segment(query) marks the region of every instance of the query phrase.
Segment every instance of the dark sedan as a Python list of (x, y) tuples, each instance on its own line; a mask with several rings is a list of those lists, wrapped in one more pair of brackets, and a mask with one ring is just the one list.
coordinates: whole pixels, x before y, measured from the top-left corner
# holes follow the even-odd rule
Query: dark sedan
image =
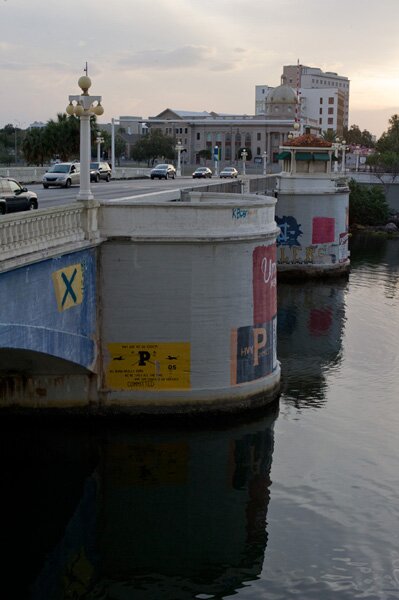
[(4, 214), (13, 212), (31, 210), (38, 208), (38, 198), (36, 193), (28, 191), (26, 187), (21, 186), (16, 180), (6, 177), (0, 177), (0, 214)]
[(212, 176), (212, 170), (207, 167), (199, 167), (193, 172), (192, 177), (195, 178), (211, 178)]

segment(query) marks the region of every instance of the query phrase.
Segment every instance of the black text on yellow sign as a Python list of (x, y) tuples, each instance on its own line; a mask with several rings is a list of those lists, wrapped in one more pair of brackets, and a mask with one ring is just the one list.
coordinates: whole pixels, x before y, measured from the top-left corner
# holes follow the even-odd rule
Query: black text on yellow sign
[(115, 343), (107, 344), (110, 358), (107, 371), (107, 384), (110, 389), (131, 390), (140, 390), (189, 389), (191, 385), (190, 380), (190, 344), (185, 342), (163, 342), (159, 343)]

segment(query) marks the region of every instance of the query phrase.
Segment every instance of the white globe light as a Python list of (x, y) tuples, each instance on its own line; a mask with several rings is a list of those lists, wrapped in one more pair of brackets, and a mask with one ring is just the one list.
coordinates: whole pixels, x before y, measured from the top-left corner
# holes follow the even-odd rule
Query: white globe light
[(66, 113), (71, 116), (72, 115), (74, 114), (75, 108), (72, 103), (71, 101), (68, 106), (66, 108)]
[(83, 91), (84, 93), (88, 91), (88, 90), (91, 86), (91, 79), (87, 76), (81, 76), (78, 81), (79, 88), (80, 87)]
[(79, 103), (78, 103), (74, 110), (74, 114), (79, 117), (83, 115), (84, 111), (84, 110), (83, 106)]
[(104, 113), (104, 109), (100, 103), (98, 103), (98, 105), (92, 109), (92, 112), (97, 115), (99, 116), (103, 114)]

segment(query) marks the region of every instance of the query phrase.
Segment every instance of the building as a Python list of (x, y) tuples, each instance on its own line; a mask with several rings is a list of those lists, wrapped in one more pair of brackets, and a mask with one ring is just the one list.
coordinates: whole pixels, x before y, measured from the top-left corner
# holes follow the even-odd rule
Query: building
[(341, 76), (334, 72), (324, 72), (319, 68), (298, 64), (296, 65), (289, 65), (283, 66), (283, 72), (282, 76), (287, 84), (300, 91), (301, 96), (306, 96), (309, 94), (308, 90), (316, 89), (325, 91), (329, 89), (337, 90), (343, 94), (344, 102), (343, 127), (348, 127), (349, 119), (349, 110), (350, 80), (345, 76)]
[[(239, 115), (210, 112), (197, 112), (166, 109), (154, 117), (149, 117), (147, 122), (149, 129), (157, 129), (181, 142), (186, 151), (182, 156), (183, 161), (192, 164), (199, 164), (205, 150), (211, 151), (211, 156), (216, 145), (220, 148), (220, 159), (222, 163), (233, 163), (240, 159), (240, 149), (250, 150), (251, 161), (261, 162), (264, 152), (267, 152), (267, 163), (278, 162), (279, 146), (288, 138), (288, 134), (292, 131), (297, 110), (297, 97), (292, 88), (284, 84), (273, 89), (267, 95), (264, 114), (254, 115)], [(314, 131), (318, 131), (317, 120), (308, 120), (305, 116), (303, 122)]]

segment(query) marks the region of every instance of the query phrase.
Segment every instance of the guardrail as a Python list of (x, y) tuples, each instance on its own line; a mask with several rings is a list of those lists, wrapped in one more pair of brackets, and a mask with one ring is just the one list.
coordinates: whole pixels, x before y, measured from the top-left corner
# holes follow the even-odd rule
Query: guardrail
[[(0, 176), (11, 177), (22, 183), (41, 183), (43, 174), (48, 171), (49, 167), (10, 167), (8, 168), (0, 168)], [(116, 167), (112, 177), (114, 179), (129, 179), (149, 177), (151, 168), (118, 167)]]
[(72, 205), (67, 205), (36, 211), (29, 211), (2, 216), (0, 223), (0, 271), (15, 268), (25, 262), (27, 254), (30, 262), (47, 258), (72, 246), (76, 250), (99, 242), (99, 234), (97, 218), (99, 204), (94, 201), (84, 203), (76, 202)]

